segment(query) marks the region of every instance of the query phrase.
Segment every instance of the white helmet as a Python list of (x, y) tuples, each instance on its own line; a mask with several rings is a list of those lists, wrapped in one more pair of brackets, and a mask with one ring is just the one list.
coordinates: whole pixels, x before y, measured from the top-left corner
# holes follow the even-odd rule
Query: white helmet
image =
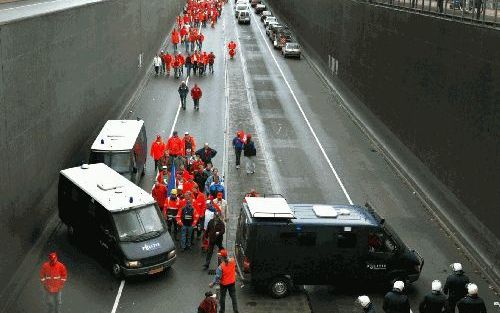
[(397, 282), (394, 282), (393, 288), (399, 290), (399, 291), (403, 291), (404, 287), (404, 282), (400, 281), (395, 281)]
[(452, 264), (451, 265), (451, 266), (454, 272), (461, 271), (462, 271), (463, 268), (462, 267), (461, 263), (454, 263)]
[(473, 283), (468, 283), (466, 287), (467, 287), (467, 291), (468, 295), (477, 295), (478, 291), (478, 289), (477, 285)]
[(432, 291), (441, 291), (442, 285), (442, 283), (438, 280), (434, 280), (432, 283)]
[(368, 296), (364, 295), (357, 297), (357, 302), (362, 306), (360, 307), (366, 308), (370, 304), (370, 300)]

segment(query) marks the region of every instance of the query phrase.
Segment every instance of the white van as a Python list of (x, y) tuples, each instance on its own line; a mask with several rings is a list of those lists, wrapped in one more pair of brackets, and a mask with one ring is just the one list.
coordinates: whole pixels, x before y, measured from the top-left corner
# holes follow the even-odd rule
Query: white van
[(251, 20), (250, 16), (250, 12), (247, 10), (243, 10), (245, 11), (240, 11), (238, 15), (238, 23), (241, 24), (250, 24)]
[(239, 12), (243, 11), (248, 10), (248, 5), (246, 4), (237, 4), (235, 8), (235, 17), (238, 18)]
[(60, 171), (58, 187), (58, 201), (59, 217), (68, 229), (68, 234), (73, 241), (90, 248), (89, 250), (99, 255), (98, 259), (104, 259), (106, 265), (116, 277), (158, 273), (164, 271), (176, 261), (176, 252), (174, 243), (169, 233), (157, 203), (150, 194), (128, 180), (103, 163), (98, 163), (71, 168)]
[(91, 148), (89, 163), (104, 163), (134, 183), (138, 183), (141, 177), (145, 174), (145, 170), (147, 154), (147, 142), (146, 133), (143, 120), (108, 120), (96, 138)]

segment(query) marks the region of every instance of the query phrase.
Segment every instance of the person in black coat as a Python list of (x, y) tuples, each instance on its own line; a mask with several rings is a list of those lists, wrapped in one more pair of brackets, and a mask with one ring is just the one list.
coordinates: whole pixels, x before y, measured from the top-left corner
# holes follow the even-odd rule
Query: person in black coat
[(422, 301), (419, 306), (419, 313), (441, 313), (448, 312), (448, 303), (446, 295), (442, 291), (442, 283), (438, 280), (434, 280), (432, 283), (432, 292), (426, 295)]
[(478, 295), (478, 289), (477, 285), (471, 283), (467, 285), (467, 296), (466, 296), (457, 302), (457, 306), (460, 313), (487, 313), (486, 307), (484, 301)]
[(466, 295), (467, 291), (466, 287), (469, 282), (469, 278), (465, 275), (461, 263), (453, 263), (451, 266), (454, 272), (448, 276), (444, 286), (443, 292), (448, 295), (449, 309), (450, 312), (455, 312), (456, 303)]
[(204, 147), (196, 151), (196, 155), (199, 155), (201, 160), (206, 164), (212, 164), (212, 158), (216, 156), (217, 153), (218, 152), (210, 147), (209, 147), (208, 143), (205, 143)]
[(393, 290), (388, 292), (384, 297), (383, 308), (384, 312), (389, 313), (406, 313), (410, 312), (410, 305), (409, 301), (408, 296), (403, 293), (404, 285), (403, 281), (396, 281), (394, 284)]
[(374, 305), (371, 302), (368, 296), (364, 295), (358, 297), (357, 301), (362, 308), (363, 312), (364, 313), (376, 313)]
[(245, 163), (246, 171), (247, 175), (256, 173), (255, 172), (255, 161), (254, 161), (256, 154), (256, 150), (254, 142), (253, 143), (251, 134), (247, 134), (247, 137), (245, 142), (243, 146), (243, 152), (245, 159)]
[(185, 81), (182, 81), (178, 89), (179, 97), (180, 95), (181, 105), (184, 110), (186, 109), (186, 99), (189, 92), (189, 88), (186, 84)]

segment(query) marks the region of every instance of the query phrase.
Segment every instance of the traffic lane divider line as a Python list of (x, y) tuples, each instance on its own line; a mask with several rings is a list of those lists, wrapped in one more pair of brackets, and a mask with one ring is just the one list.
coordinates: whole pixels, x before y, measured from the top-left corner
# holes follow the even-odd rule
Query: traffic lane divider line
[(275, 57), (274, 53), (270, 47), (261, 29), (256, 20), (255, 15), (252, 16), (263, 39), (266, 46), (284, 81), (290, 91), (293, 98), (300, 112), (315, 140), (323, 155), (341, 188), (349, 203), (349, 204), (353, 205), (353, 202), (338, 173), (334, 167), (324, 148), (315, 132), (301, 105), (292, 88)]
[(116, 313), (118, 306), (123, 290), (125, 284), (125, 280), (122, 280), (119, 287), (117, 295), (115, 299), (115, 300), (111, 313)]

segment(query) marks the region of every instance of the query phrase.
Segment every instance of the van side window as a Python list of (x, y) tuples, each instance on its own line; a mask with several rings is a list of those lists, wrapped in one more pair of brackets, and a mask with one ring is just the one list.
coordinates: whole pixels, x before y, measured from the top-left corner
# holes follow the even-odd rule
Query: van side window
[(356, 234), (349, 232), (342, 232), (337, 235), (337, 246), (340, 248), (354, 248), (356, 247), (357, 239)]
[(295, 244), (301, 246), (312, 246), (316, 245), (316, 233), (310, 232), (282, 232), (284, 233), (280, 233), (280, 238), (283, 243), (291, 244)]

